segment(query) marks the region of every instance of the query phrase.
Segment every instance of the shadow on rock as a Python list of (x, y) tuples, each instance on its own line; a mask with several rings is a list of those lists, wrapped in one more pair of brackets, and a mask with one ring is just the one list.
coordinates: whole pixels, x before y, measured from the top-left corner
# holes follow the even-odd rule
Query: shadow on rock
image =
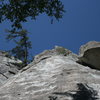
[[(62, 96), (60, 95), (65, 96), (69, 96), (73, 98), (73, 100), (97, 100), (98, 99), (97, 96), (97, 91), (96, 91), (92, 88), (87, 85), (88, 84), (79, 83), (78, 85), (77, 83), (78, 89), (77, 91), (74, 91), (74, 93), (66, 92), (54, 92), (53, 94), (58, 95)], [(52, 98), (49, 100), (58, 100), (57, 97), (56, 98)], [(52, 97), (52, 96), (51, 95), (51, 97)]]

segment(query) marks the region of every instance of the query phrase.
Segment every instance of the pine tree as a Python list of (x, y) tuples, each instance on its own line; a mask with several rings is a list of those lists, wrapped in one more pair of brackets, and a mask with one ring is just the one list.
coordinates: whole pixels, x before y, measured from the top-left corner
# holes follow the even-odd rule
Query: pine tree
[(29, 40), (28, 34), (27, 30), (23, 30), (22, 28), (22, 30), (17, 32), (13, 31), (7, 31), (7, 32), (11, 33), (7, 35), (7, 40), (13, 40), (16, 44), (16, 46), (11, 50), (10, 51), (11, 54), (15, 56), (14, 57), (19, 59), (23, 61), (22, 67), (23, 65), (23, 67), (26, 66), (29, 62), (29, 49), (31, 49), (31, 42)]
[[(16, 47), (11, 50), (11, 53), (17, 58), (21, 59), (26, 66), (28, 62), (29, 51), (28, 51), (31, 47), (31, 42), (30, 42), (28, 37), (27, 32), (26, 30), (23, 30), (22, 24), (23, 22), (27, 22), (29, 18), (33, 20), (36, 20), (37, 16), (39, 16), (39, 15), (44, 13), (51, 18), (51, 22), (53, 22), (53, 19), (55, 19), (59, 21), (59, 19), (63, 17), (63, 13), (65, 12), (64, 10), (64, 6), (60, 0), (0, 0), (0, 23), (2, 23), (4, 21), (9, 20), (12, 24), (12, 28), (10, 32), (9, 30), (9, 35), (7, 37), (8, 40), (12, 40), (12, 38), (15, 43), (16, 43)], [(19, 31), (20, 30), (22, 31)]]

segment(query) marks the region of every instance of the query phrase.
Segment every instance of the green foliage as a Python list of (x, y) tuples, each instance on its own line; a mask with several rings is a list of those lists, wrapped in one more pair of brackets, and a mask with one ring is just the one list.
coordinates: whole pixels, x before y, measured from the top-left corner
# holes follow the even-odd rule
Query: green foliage
[(70, 53), (72, 53), (70, 51), (62, 47), (56, 47), (56, 51), (59, 55), (63, 55), (66, 56)]
[(7, 35), (7, 40), (14, 40), (15, 44), (16, 42), (16, 47), (11, 50), (10, 51), (11, 54), (15, 56), (14, 57), (19, 59), (23, 61), (23, 66), (26, 66), (29, 62), (28, 55), (29, 57), (29, 49), (31, 49), (31, 42), (29, 41), (29, 37), (27, 36), (28, 32), (27, 31), (22, 29), (22, 30), (18, 32), (8, 31), (10, 34)]
[(5, 57), (11, 58), (11, 55), (7, 52), (5, 55)]
[[(29, 54), (28, 49), (32, 48), (31, 47), (31, 42), (30, 42), (28, 37), (27, 34), (26, 30), (23, 30), (22, 24), (23, 22), (27, 22), (29, 17), (30, 18), (33, 20), (36, 20), (37, 16), (38, 16), (43, 13), (44, 13), (51, 18), (51, 23), (52, 23), (54, 18), (59, 21), (60, 18), (62, 18), (64, 11), (65, 13), (64, 8), (64, 6), (60, 0), (0, 0), (0, 23), (1, 23), (6, 20), (10, 20), (8, 21), (12, 22), (12, 30), (10, 31), (6, 31), (10, 33), (9, 34), (6, 39), (11, 40), (12, 40), (16, 43), (16, 47), (11, 50), (11, 52), (16, 58), (21, 59), (24, 63), (26, 66), (28, 62), (28, 56)], [(22, 31), (19, 31), (20, 30)]]
[(14, 63), (16, 62), (10, 64), (14, 64), (12, 65), (17, 66), (18, 69), (20, 70), (24, 67), (26, 66), (24, 62)]
[(51, 17), (52, 20), (51, 21), (55, 18), (55, 19), (60, 20), (58, 19), (62, 18), (64, 10), (64, 6), (60, 0), (1, 0), (0, 3), (0, 22), (1, 22), (7, 19), (11, 21), (12, 22), (12, 26), (15, 30), (15, 28), (19, 29), (23, 27), (22, 26), (21, 23), (23, 22), (27, 22), (27, 18), (29, 17), (33, 20), (35, 20), (38, 15), (39, 17), (39, 14), (46, 13), (47, 15), (47, 16)]

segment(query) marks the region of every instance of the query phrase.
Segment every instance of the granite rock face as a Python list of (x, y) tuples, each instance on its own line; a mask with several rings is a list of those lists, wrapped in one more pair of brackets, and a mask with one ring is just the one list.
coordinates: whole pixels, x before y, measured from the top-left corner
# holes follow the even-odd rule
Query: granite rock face
[(69, 50), (63, 47), (57, 46), (55, 46), (55, 48), (51, 50), (46, 50), (38, 55), (37, 54), (34, 58), (34, 62), (37, 63), (44, 59), (46, 59), (56, 55), (60, 55), (68, 57), (70, 59), (74, 59), (72, 60), (77, 61), (78, 60), (78, 56), (77, 55), (73, 53)]
[(13, 65), (13, 63), (17, 63), (22, 61), (14, 59), (14, 57), (9, 57), (7, 53), (8, 52), (0, 51), (0, 85), (4, 84), (9, 78), (13, 76), (17, 73), (19, 72), (17, 71), (19, 71), (17, 66)]
[(86, 65), (87, 65), (93, 68), (98, 69), (100, 70), (100, 60), (99, 62), (100, 58), (100, 42), (92, 41), (90, 42), (89, 42), (86, 44), (82, 46), (81, 46), (80, 50), (79, 61), (78, 62), (83, 64)]
[(1, 87), (0, 88), (0, 100), (100, 100), (100, 71), (98, 70), (92, 69), (87, 66), (88, 67), (78, 64), (76, 61), (78, 56), (71, 53), (65, 56), (66, 55), (63, 55), (51, 53), (52, 49), (51, 51), (46, 51), (46, 53), (44, 52), (36, 56), (34, 61), (26, 67), (23, 69), (16, 75), (11, 79), (10, 79)]

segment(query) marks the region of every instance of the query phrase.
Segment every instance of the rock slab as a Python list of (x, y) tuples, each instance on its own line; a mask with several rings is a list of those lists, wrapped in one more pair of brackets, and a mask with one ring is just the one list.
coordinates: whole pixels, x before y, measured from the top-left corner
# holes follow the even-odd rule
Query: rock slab
[(74, 58), (69, 56), (57, 55), (53, 55), (48, 58), (43, 59), (39, 60), (37, 58), (37, 63), (35, 63), (33, 62), (26, 67), (26, 70), (22, 70), (5, 84), (1, 87), (0, 88), (0, 100), (100, 100), (100, 71), (92, 69), (88, 67), (86, 67), (75, 62)]
[(86, 45), (81, 46), (79, 56), (79, 61), (78, 62), (84, 65), (87, 65), (91, 67), (91, 68), (98, 69), (100, 70), (100, 42), (92, 41), (85, 44)]
[(8, 56), (7, 52), (1, 51), (0, 52), (0, 86), (4, 84), (8, 79), (18, 73), (18, 71), (19, 71), (17, 66), (16, 66), (11, 63), (19, 63), (22, 61), (15, 59), (13, 58), (15, 57), (10, 57), (12, 58), (8, 57)]

